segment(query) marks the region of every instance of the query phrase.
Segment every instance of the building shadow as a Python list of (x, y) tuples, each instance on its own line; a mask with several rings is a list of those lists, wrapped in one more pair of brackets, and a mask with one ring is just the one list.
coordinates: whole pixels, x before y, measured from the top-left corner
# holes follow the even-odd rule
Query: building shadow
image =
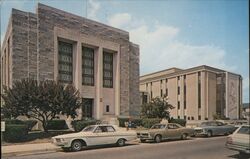
[[(81, 150), (77, 152), (89, 151), (101, 149), (117, 148), (122, 148), (117, 146), (118, 145), (112, 144), (110, 145), (105, 145), (91, 146), (84, 148)], [(62, 150), (58, 150), (58, 152), (62, 152), (69, 153), (74, 152), (70, 150), (66, 150), (60, 149)], [(135, 145), (139, 145), (135, 143), (125, 143), (127, 144), (122, 147), (126, 147)]]

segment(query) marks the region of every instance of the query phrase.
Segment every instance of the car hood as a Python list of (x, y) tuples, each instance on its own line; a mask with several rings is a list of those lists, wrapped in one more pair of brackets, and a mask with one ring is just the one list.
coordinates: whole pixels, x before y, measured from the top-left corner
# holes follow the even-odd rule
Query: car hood
[(61, 135), (55, 136), (52, 138), (68, 138), (83, 137), (91, 136), (94, 134), (91, 132), (79, 132), (77, 133), (73, 133)]
[(201, 130), (205, 127), (195, 127), (194, 130)]

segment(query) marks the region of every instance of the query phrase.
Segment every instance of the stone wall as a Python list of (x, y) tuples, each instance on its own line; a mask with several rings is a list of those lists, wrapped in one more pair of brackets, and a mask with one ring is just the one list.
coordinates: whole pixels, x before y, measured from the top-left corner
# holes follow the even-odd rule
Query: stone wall
[(37, 9), (36, 14), (13, 9), (12, 13), (13, 33), (13, 80), (16, 80), (24, 78), (31, 77), (38, 79), (38, 80), (55, 79), (55, 54), (57, 52), (54, 48), (54, 43), (56, 40), (54, 39), (55, 27), (71, 30), (78, 33), (79, 36), (83, 35), (87, 36), (89, 35), (106, 41), (110, 41), (120, 45), (120, 115), (124, 116), (128, 116), (138, 110), (139, 102), (139, 47), (129, 42), (129, 33), (125, 31), (118, 29), (75, 15), (66, 12), (61, 10), (44, 5), (39, 3)]

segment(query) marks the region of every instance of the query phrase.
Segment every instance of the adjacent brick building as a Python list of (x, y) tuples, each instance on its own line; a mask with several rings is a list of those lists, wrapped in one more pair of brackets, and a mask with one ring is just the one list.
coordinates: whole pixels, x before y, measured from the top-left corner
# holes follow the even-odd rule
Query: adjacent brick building
[(1, 86), (5, 85), (11, 87), (14, 81), (24, 78), (34, 78), (39, 81), (48, 79), (51, 80), (58, 80), (63, 83), (72, 83), (80, 92), (81, 98), (87, 102), (82, 107), (85, 112), (79, 111), (79, 118), (84, 117), (91, 117), (99, 119), (106, 119), (111, 117), (128, 116), (134, 116), (138, 115), (140, 102), (139, 85), (139, 46), (130, 42), (128, 32), (118, 29), (57, 9), (39, 3), (35, 14), (14, 9), (12, 11), (1, 52)]
[(169, 103), (176, 107), (170, 111), (171, 116), (175, 118), (179, 118), (188, 120), (212, 120), (215, 115), (222, 117), (220, 118), (226, 117), (232, 119), (238, 119), (241, 117), (242, 93), (242, 78), (240, 75), (215, 68), (207, 66), (200, 66), (187, 69), (172, 68), (165, 70), (145, 75), (140, 77), (140, 82), (141, 102), (148, 102), (151, 98), (158, 97), (162, 96), (166, 94), (168, 97)]

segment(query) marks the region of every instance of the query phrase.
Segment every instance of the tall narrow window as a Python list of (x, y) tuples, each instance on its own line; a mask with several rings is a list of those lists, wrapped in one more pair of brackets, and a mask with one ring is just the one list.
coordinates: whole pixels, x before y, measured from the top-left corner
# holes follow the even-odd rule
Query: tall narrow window
[(161, 97), (163, 97), (163, 90), (161, 88)]
[(89, 85), (93, 86), (94, 84), (94, 49), (85, 47), (82, 47), (82, 84), (85, 85)]
[(109, 105), (106, 105), (106, 112), (109, 112)]
[(180, 101), (178, 101), (178, 109), (180, 109)]
[(113, 55), (112, 53), (104, 52), (103, 53), (103, 86), (109, 88), (113, 88)]
[(59, 81), (63, 83), (72, 83), (73, 79), (73, 69), (72, 65), (73, 53), (73, 45), (69, 43), (59, 41), (58, 45), (59, 51)]
[(201, 75), (200, 71), (199, 73), (198, 71), (198, 108), (201, 108), (201, 76), (200, 78)]
[(180, 95), (180, 86), (178, 86), (178, 95)]
[(168, 96), (168, 88), (166, 88), (166, 96)]

